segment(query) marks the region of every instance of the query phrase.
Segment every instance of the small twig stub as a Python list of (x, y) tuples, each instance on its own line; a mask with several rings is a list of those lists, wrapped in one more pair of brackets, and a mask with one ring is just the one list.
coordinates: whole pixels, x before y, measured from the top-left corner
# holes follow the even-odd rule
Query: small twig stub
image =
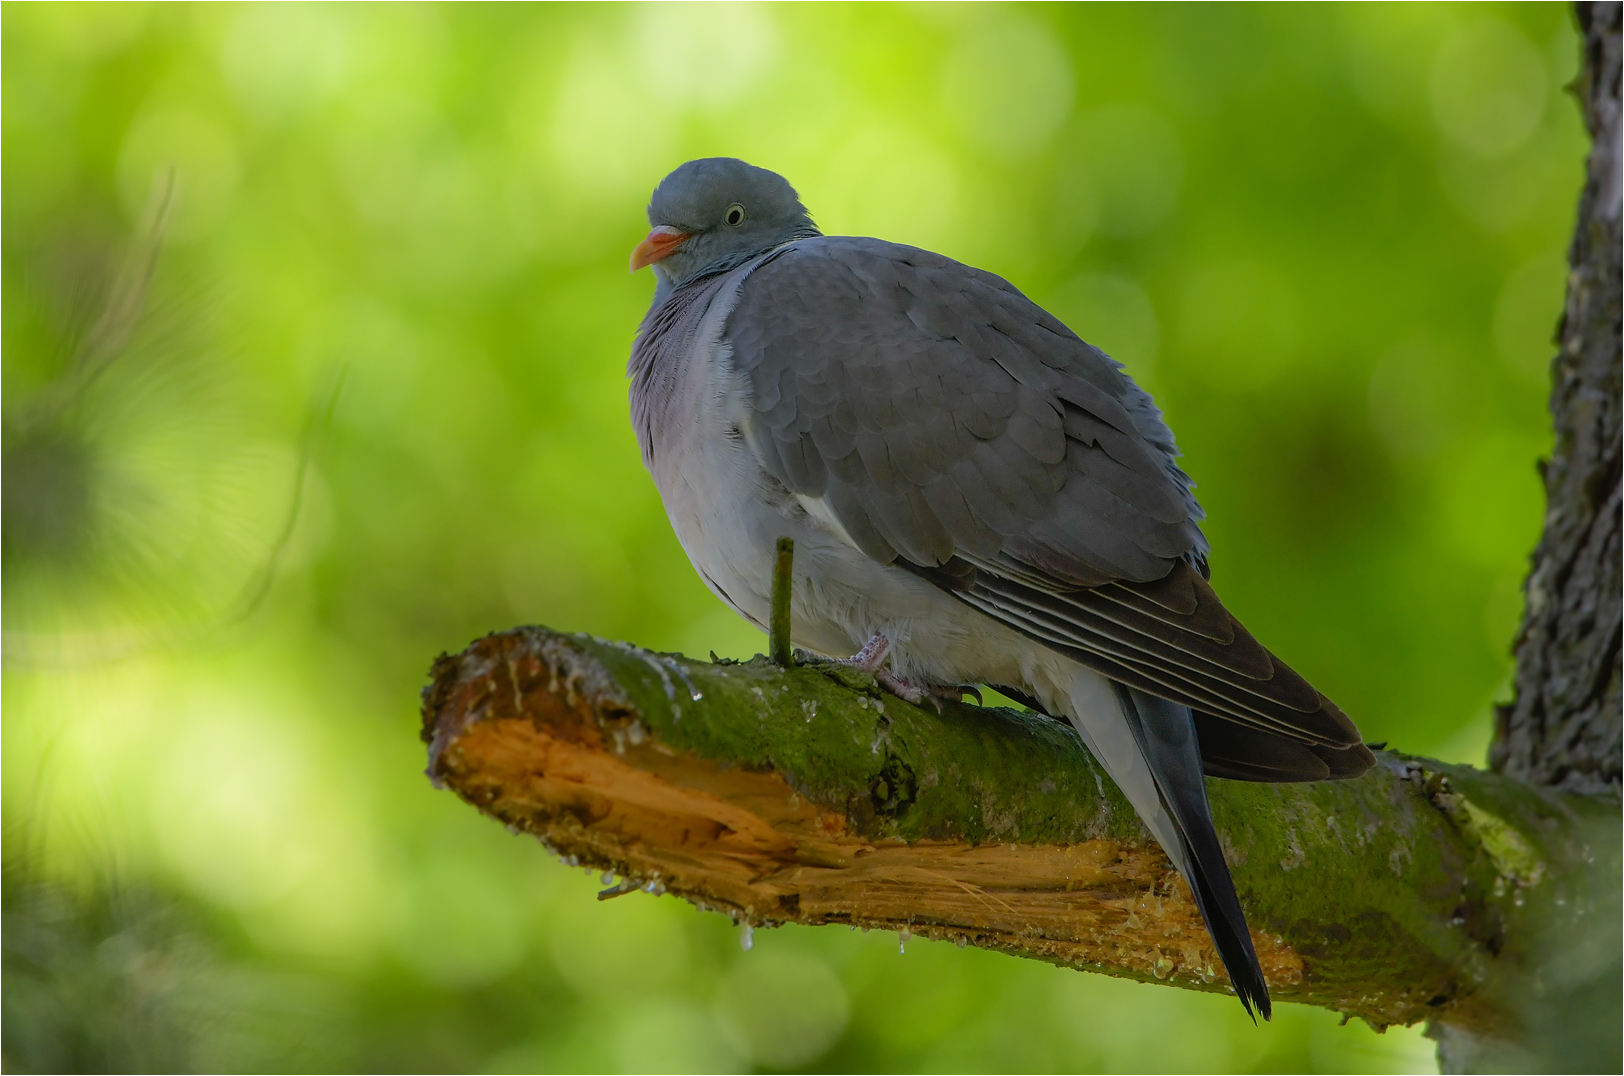
[(772, 661), (783, 668), (792, 665), (791, 637), (791, 611), (792, 573), (794, 542), (790, 537), (780, 537), (777, 542), (772, 594), (771, 618), (769, 628), (769, 648)]

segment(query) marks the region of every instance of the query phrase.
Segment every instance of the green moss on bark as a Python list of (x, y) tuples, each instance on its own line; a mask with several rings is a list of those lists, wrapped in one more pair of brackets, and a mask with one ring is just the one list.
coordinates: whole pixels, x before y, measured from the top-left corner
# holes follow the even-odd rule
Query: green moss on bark
[[(1381, 751), (1376, 768), (1356, 781), (1271, 786), (1209, 779), (1214, 818), (1250, 921), (1302, 959), (1301, 980), (1275, 989), (1276, 998), (1317, 1004), (1360, 1016), (1375, 1026), (1440, 1017), (1458, 1028), (1501, 1028), (1521, 1018), (1521, 996), (1562, 970), (1551, 963), (1583, 940), (1587, 926), (1611, 921), (1616, 937), (1619, 818), (1617, 805), (1531, 787), (1482, 771)], [(890, 840), (1040, 846), (1069, 845), (1100, 838), (1142, 847), (1151, 843), (1137, 816), (1070, 727), (1040, 715), (957, 704), (919, 708), (882, 692), (865, 674), (839, 666), (780, 667), (761, 657), (748, 662), (705, 662), (597, 639), (530, 628), (491, 637), (436, 667), (436, 683), (425, 696), (426, 735), (438, 743), (473, 717), (449, 705), (451, 681), (490, 681), (470, 698), (514, 698), (500, 707), (523, 714), (513, 655), (537, 657), (554, 693), (589, 695), (596, 721), (637, 722), (659, 743), (720, 765), (776, 772), (801, 796), (846, 818), (849, 830), (871, 842)]]

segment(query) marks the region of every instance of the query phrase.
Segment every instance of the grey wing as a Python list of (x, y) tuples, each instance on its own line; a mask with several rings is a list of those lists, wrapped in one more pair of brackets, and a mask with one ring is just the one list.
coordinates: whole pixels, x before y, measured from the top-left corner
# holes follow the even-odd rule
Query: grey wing
[[(742, 432), (766, 470), (797, 494), (820, 500), (868, 556), (914, 570), (989, 615), (1120, 680), (1261, 734), (1306, 745), (1270, 772), (1332, 777), (1366, 766), (1354, 726), (1331, 703), (1259, 645), (1221, 606), (1204, 580), (1207, 549), (1189, 480), (1176, 465), (1174, 441), (1150, 399), (1110, 360), (1000, 278), (925, 251), (875, 240), (830, 237), (797, 242), (760, 264), (746, 280), (725, 331), (735, 369), (750, 385), (754, 411)], [(1247, 741), (1230, 739), (1241, 765), (1251, 756)]]
[[(919, 565), (941, 565), (958, 554), (1078, 585), (1160, 578), (1179, 557), (1204, 558), (1206, 548), (1187, 481), (1170, 461), (1171, 438), (1147, 398), (1109, 360), (1000, 279), (928, 252), (873, 240), (830, 238), (801, 242), (754, 270), (726, 327), (735, 369), (750, 380), (757, 421), (744, 433), (768, 470), (796, 492), (825, 499), (863, 551), (886, 563), (899, 556)], [(1149, 419), (1165, 444), (1147, 440), (1139, 427)]]

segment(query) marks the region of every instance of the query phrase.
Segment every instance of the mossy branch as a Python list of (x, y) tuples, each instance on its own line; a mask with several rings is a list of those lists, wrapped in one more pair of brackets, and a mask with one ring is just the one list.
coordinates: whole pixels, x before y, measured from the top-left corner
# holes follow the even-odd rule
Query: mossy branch
[[(1185, 886), (1124, 799), (1067, 725), (1015, 710), (948, 704), (939, 713), (882, 693), (865, 674), (837, 666), (779, 667), (768, 660), (710, 663), (536, 627), (491, 635), (435, 665), (423, 712), (431, 777), (498, 821), (535, 835), (569, 862), (622, 877), (606, 896), (639, 888), (672, 893), (753, 926), (841, 923), (909, 932), (1131, 978), (1212, 991), (1229, 987)], [(1544, 790), (1468, 768), (1381, 751), (1377, 768), (1357, 781), (1296, 786), (1208, 781), (1213, 810), (1274, 998), (1323, 1006), (1383, 1026), (1429, 1019), (1465, 1029), (1505, 1029), (1525, 1016), (1524, 993), (1595, 923), (1616, 922), (1620, 822), (1616, 805)]]

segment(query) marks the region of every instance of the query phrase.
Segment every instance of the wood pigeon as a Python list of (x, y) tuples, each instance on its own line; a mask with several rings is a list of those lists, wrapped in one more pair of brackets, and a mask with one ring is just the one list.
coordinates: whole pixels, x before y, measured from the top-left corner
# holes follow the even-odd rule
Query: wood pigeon
[(658, 184), (647, 210), (652, 230), (632, 254), (631, 270), (652, 265), (658, 285), (629, 359), (631, 409), (642, 452), (681, 544), (709, 588), (763, 631), (769, 621), (776, 539), (795, 539), (792, 638), (808, 650), (863, 666), (910, 701), (959, 693), (962, 685), (987, 684), (1072, 723), (1187, 881), (1243, 1006), (1269, 1018), (1269, 994), (1210, 814), (1203, 775), (1247, 781), (1306, 781), (1358, 777), (1375, 762), (1354, 725), (1333, 703), (1251, 637), (1210, 588), (1203, 516), (1160, 410), (1120, 365), (998, 276), (922, 249), (871, 238), (823, 236), (784, 177), (729, 157), (688, 161)]

